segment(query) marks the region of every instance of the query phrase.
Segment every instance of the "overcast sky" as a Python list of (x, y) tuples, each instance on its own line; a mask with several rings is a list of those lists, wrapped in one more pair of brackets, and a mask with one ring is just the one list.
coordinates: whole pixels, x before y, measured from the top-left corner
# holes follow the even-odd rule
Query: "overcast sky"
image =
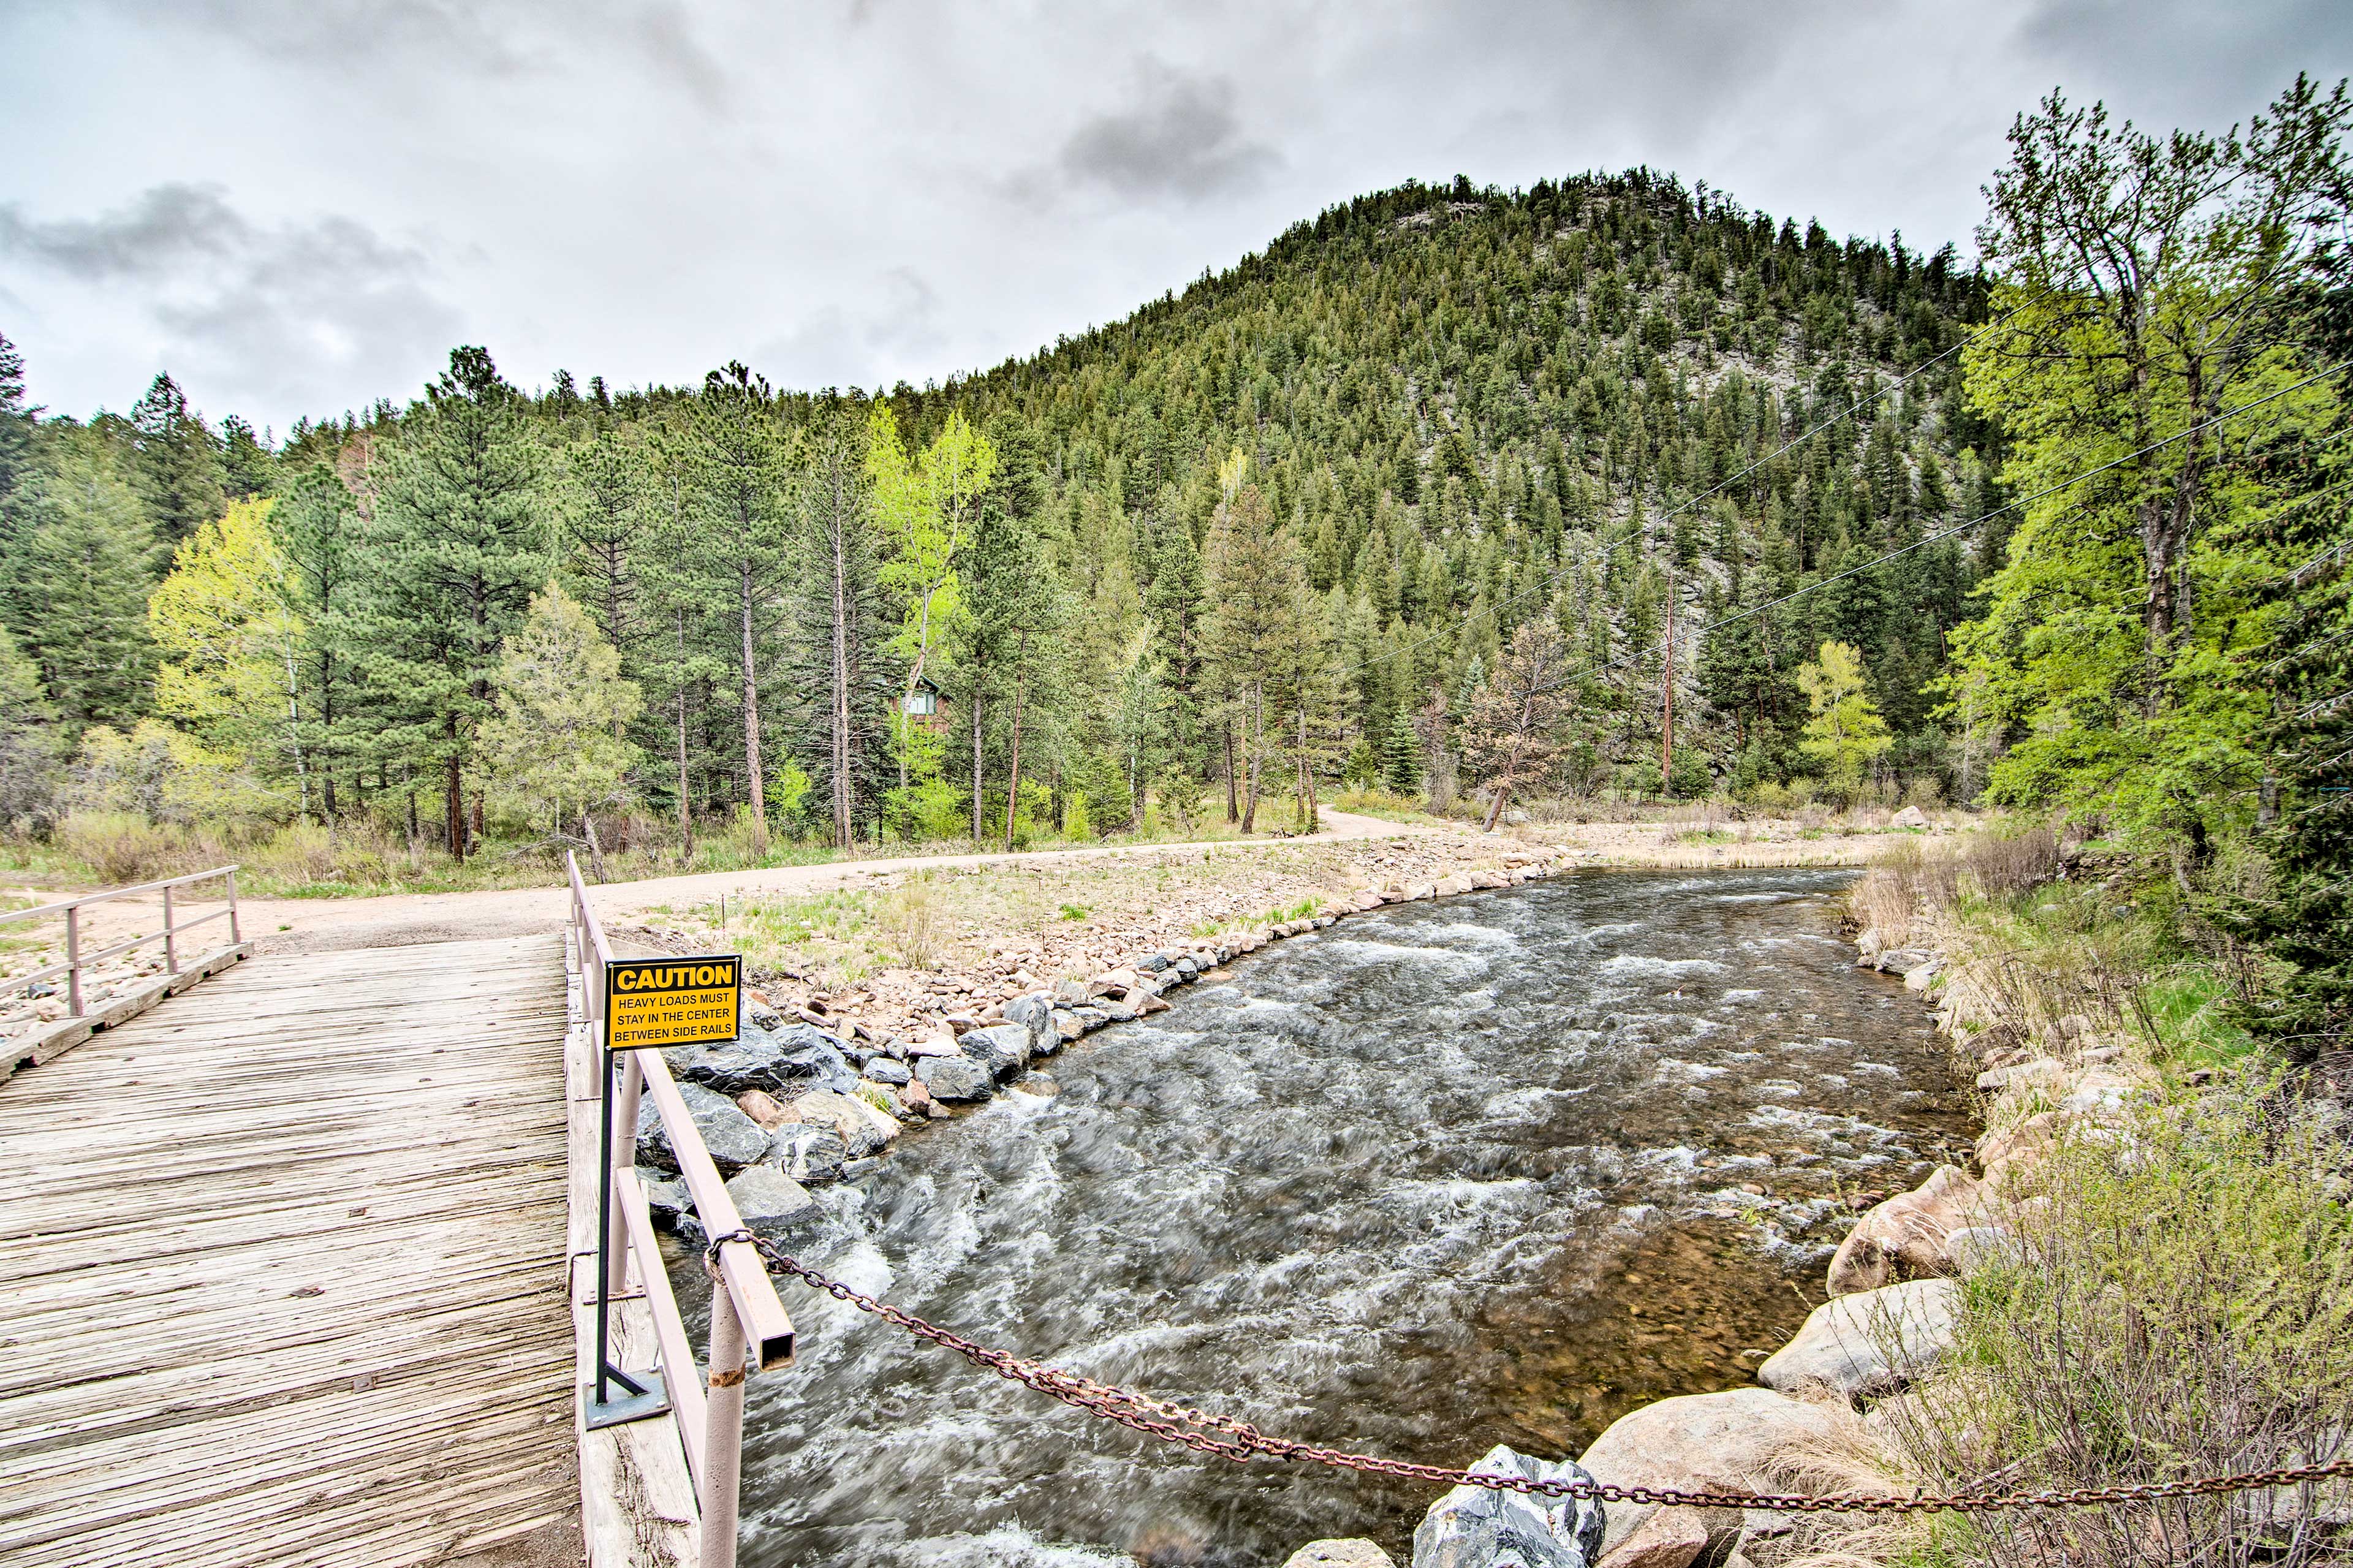
[(2339, 0), (1974, 0), (1835, 5), (1799, 0), (1414, 5), (1380, 0), (1040, 5), (836, 0), (1, 0), (0, 330), (27, 355), (34, 399), (62, 414), (125, 407), (165, 367), (204, 411), (275, 425), (416, 394), (457, 342), (482, 342), (526, 386), (564, 367), (620, 385), (688, 382), (737, 356), (784, 385), (919, 383), (1027, 352), (1227, 264), (1327, 205), (1411, 177), (1525, 185), (1543, 176), (1650, 163), (1772, 213), (1965, 252), (2010, 117), (2055, 85), (2149, 126), (2222, 126), (2260, 108), (2301, 68), (2333, 79), (2353, 69), (2353, 7)]

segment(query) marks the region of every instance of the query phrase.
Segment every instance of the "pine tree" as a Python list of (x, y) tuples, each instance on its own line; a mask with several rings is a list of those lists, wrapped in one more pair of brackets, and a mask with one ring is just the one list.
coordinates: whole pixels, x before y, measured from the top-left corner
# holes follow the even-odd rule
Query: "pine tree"
[(22, 491), (30, 476), (37, 411), (28, 409), (26, 401), (25, 364), (21, 353), (5, 335), (0, 333), (0, 546), (5, 546), (15, 536)]
[(692, 536), (711, 602), (729, 604), (736, 633), (735, 658), (744, 773), (754, 853), (765, 858), (769, 842), (762, 727), (762, 651), (769, 637), (775, 592), (787, 567), (795, 526), (788, 485), (798, 458), (776, 417), (769, 384), (738, 362), (709, 374), (691, 413), (692, 485), (702, 526)]
[(189, 408), (183, 390), (168, 374), (159, 374), (130, 412), (135, 458), (132, 474), (134, 485), (156, 531), (168, 545), (189, 537), (198, 526), (219, 516), (225, 506), (221, 448), (217, 438)]
[(113, 447), (96, 432), (66, 426), (44, 426), (49, 434), (22, 501), (21, 533), (0, 565), (0, 601), (5, 601), (7, 628), (40, 673), (45, 693), (72, 736), (92, 724), (132, 721), (147, 710), (154, 662), (143, 609), (162, 552), (138, 498), (118, 468)]
[(623, 803), (637, 749), (621, 737), (643, 708), (638, 687), (620, 675), (620, 657), (589, 616), (556, 584), (550, 583), (505, 641), (494, 678), (497, 710), (481, 726), (481, 749), (489, 778), (535, 825), (545, 825), (564, 837), (586, 812)]
[(57, 710), (43, 694), (39, 671), (5, 629), (0, 629), (0, 823), (19, 830), (41, 819), (51, 809), (63, 748)]
[[(391, 454), (364, 553), (369, 596), (356, 614), (370, 680), (391, 706), (385, 739), (406, 756), (443, 775), (445, 845), (455, 858), (467, 852), (470, 825), (464, 793), (481, 723), (492, 710), (493, 680), (504, 640), (522, 618), (546, 570), (548, 532), (539, 456), (521, 421), (520, 397), (480, 347), (453, 350), (448, 370), (428, 387), (426, 406), (403, 424), (402, 439)], [(480, 792), (472, 802), (471, 832), (481, 832)]]

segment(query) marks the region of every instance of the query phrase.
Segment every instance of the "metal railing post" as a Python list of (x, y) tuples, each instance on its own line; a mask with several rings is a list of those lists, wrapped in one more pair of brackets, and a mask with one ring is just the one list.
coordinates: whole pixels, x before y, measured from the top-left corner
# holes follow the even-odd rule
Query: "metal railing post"
[(228, 908), (228, 919), (232, 945), (241, 942), (241, 936), (237, 909), (237, 874), (232, 868), (227, 874), (227, 883)]
[(179, 971), (176, 944), (176, 929), (174, 923), (173, 889), (168, 884), (162, 890), (164, 928), (164, 937), (168, 973), (176, 975)]
[(79, 905), (69, 905), (66, 911), (69, 1016), (79, 1017), (83, 1014), (81, 976), (79, 958)]
[[(626, 1053), (616, 1087), (608, 1169), (615, 1183), (635, 1180), (634, 1164), (643, 1074), (634, 1053)], [(609, 1215), (607, 1239), (607, 1289), (617, 1294), (627, 1289), (627, 1262), (630, 1251), (625, 1215), (617, 1204)]]
[(734, 1568), (736, 1558), (743, 1415), (745, 1391), (745, 1339), (726, 1282), (716, 1268), (705, 1263), (712, 1282), (708, 1366), (709, 1373), (701, 1505), (701, 1568)]

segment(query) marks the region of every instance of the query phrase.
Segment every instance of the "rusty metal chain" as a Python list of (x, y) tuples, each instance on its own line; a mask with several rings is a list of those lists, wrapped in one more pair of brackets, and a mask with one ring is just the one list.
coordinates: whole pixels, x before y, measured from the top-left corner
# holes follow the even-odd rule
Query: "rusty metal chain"
[(2327, 1463), (2167, 1482), (2031, 1492), (1888, 1495), (1841, 1493), (1824, 1496), (1683, 1489), (1564, 1479), (1539, 1480), (1378, 1458), (1267, 1436), (1243, 1420), (1157, 1400), (977, 1343), (831, 1279), (745, 1229), (713, 1239), (707, 1250), (715, 1262), (718, 1247), (739, 1239), (752, 1245), (767, 1266), (1060, 1403), (1155, 1438), (1241, 1465), (1257, 1457), (1305, 1461), (1375, 1475), (1547, 1497), (1704, 1508), (1743, 1508), (1781, 1512), (1981, 1512), (2005, 1510), (2087, 1507), (2233, 1493), (2353, 1477), (2353, 1458)]

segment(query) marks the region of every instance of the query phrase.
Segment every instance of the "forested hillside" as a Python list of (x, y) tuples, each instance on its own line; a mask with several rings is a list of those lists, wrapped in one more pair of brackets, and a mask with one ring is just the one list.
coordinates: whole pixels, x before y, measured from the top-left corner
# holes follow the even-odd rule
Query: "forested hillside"
[[(1147, 802), (1250, 820), (1265, 796), (1303, 797), (1347, 775), (1409, 793), (1468, 791), (1475, 701), (1519, 627), (1556, 616), (1568, 679), (1541, 765), (1524, 758), (1516, 794), (1704, 795), (1821, 772), (1794, 743), (1809, 709), (1793, 679), (1827, 638), (1852, 643), (1896, 742), (1835, 789), (1949, 790), (1954, 764), (1924, 689), (1998, 534), (1920, 551), (1708, 639), (1696, 628), (1987, 509), (1991, 432), (1964, 409), (1955, 343), (1986, 297), (1978, 277), (1893, 244), (1834, 239), (1641, 172), (1510, 193), (1407, 185), (1326, 213), (1234, 268), (1048, 352), (937, 389), (780, 394), (733, 365), (694, 388), (513, 390), (480, 350), (461, 350), (422, 401), (298, 428), (273, 452), (239, 419), (209, 429), (164, 376), (121, 417), (29, 419), (10, 378), (7, 626), (80, 784), (137, 773), (142, 807), (181, 816), (387, 814), (460, 853), (504, 811), (543, 827), (560, 814), (638, 804), (685, 831), (751, 806), (776, 829), (834, 839), (983, 835), (1140, 825)], [(892, 724), (920, 666), (954, 739)], [(516, 707), (501, 663), (536, 648), (551, 689)], [(564, 764), (534, 754), (586, 731), (624, 742)], [(1677, 720), (1672, 779), (1661, 779), (1669, 687)], [(29, 759), (9, 805), (38, 814)], [(1017, 766), (1028, 786), (1009, 824), (1003, 805)]]

